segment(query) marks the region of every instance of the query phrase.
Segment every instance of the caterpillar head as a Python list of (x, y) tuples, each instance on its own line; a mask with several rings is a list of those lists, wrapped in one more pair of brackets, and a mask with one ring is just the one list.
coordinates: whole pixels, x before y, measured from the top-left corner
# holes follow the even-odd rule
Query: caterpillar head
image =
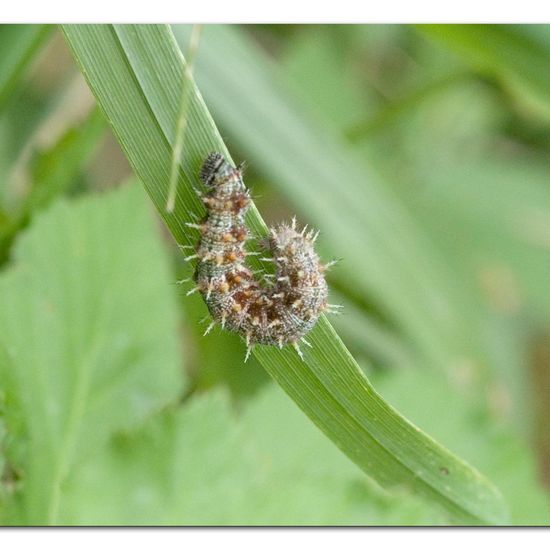
[(227, 162), (222, 154), (218, 152), (211, 152), (206, 159), (203, 164), (200, 171), (199, 176), (204, 185), (209, 189), (213, 189), (218, 185), (224, 183), (234, 175), (239, 170), (236, 169)]

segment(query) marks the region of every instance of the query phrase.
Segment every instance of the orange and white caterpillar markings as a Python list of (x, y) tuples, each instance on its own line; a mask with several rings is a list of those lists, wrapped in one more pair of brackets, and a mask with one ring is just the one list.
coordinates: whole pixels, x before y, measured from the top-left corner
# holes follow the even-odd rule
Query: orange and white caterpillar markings
[(241, 168), (233, 168), (220, 153), (214, 152), (207, 157), (200, 171), (200, 177), (207, 190), (202, 199), (208, 212), (202, 224), (187, 224), (200, 230), (201, 236), (195, 255), (187, 259), (196, 258), (198, 263), (194, 278), (197, 284), (196, 290), (200, 291), (213, 318), (207, 332), (218, 322), (224, 328), (239, 334), (245, 339), (247, 346), (246, 362), (255, 343), (281, 346), (292, 344), (302, 358), (299, 343), (312, 328), (321, 314), (331, 309), (327, 302), (328, 289), (324, 272), (330, 264), (322, 265), (314, 249), (316, 234), (297, 231), (294, 219), (290, 226), (284, 224), (270, 230), (267, 245), (273, 256), (276, 267), (275, 279), (258, 281), (245, 263), (245, 244), (249, 236), (244, 220), (251, 198), (243, 183)]

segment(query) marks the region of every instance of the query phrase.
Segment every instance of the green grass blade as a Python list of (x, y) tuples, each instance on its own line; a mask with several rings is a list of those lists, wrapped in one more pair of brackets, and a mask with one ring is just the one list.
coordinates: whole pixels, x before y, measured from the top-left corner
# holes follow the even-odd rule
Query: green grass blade
[(194, 59), (200, 40), (200, 34), (202, 25), (194, 25), (188, 48), (186, 51), (186, 74), (182, 88), (181, 95), (181, 100), (177, 130), (176, 135), (176, 141), (173, 150), (173, 156), (170, 177), (170, 181), (168, 197), (166, 208), (169, 212), (173, 211), (177, 187), (178, 175), (181, 153), (184, 145), (185, 135), (188, 119), (188, 107), (193, 79), (193, 65)]
[[(385, 487), (405, 486), (429, 498), (448, 512), (449, 523), (500, 523), (506, 521), (504, 505), (497, 491), (483, 476), (446, 450), (403, 418), (378, 396), (327, 320), (323, 318), (308, 338), (314, 348), (305, 350), (305, 362), (300, 361), (294, 351), (257, 347), (254, 353), (269, 373), (328, 437), (361, 468)], [(191, 92), (187, 138), (183, 152), (174, 213), (170, 214), (165, 209), (184, 69), (184, 60), (169, 28), (164, 26), (121, 26), (67, 25), (63, 29), (74, 55), (130, 161), (178, 243), (196, 243), (197, 236), (185, 227), (185, 222), (192, 221), (192, 215), (203, 215), (203, 209), (193, 189), (198, 183), (197, 170), (209, 150), (228, 152), (196, 87)], [(253, 208), (246, 219), (255, 233), (263, 235), (266, 226)], [(197, 71), (201, 60), (200, 51), (197, 60)]]

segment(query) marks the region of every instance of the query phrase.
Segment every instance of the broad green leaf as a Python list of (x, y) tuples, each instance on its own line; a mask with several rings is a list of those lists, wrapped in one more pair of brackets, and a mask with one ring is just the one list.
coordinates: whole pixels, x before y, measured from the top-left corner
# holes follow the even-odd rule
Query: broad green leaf
[(173, 292), (161, 243), (154, 237), (155, 227), (141, 190), (134, 186), (126, 186), (114, 192), (71, 202), (63, 201), (37, 217), (31, 228), (20, 239), (15, 247), (14, 264), (0, 276), (0, 388), (9, 402), (8, 430), (13, 429), (7, 456), (23, 474), (20, 489), (8, 504), (9, 522), (21, 524), (58, 524), (64, 484), (75, 466), (92, 451), (100, 447), (113, 432), (139, 425), (149, 415), (177, 397), (182, 386), (176, 336), (176, 315)]
[(72, 525), (140, 525), (227, 523), (233, 517), (235, 505), (245, 501), (252, 477), (251, 464), (243, 450), (243, 440), (235, 424), (230, 421), (229, 403), (219, 395), (209, 395), (176, 410), (170, 409), (152, 418), (142, 429), (130, 434), (119, 434), (103, 452), (98, 453), (80, 467), (67, 482), (67, 499), (61, 512), (62, 523)]
[(419, 28), (428, 35), (436, 39), (455, 51), (479, 70), (500, 80), (529, 104), (545, 115), (546, 120), (550, 115), (550, 76), (548, 70), (550, 62), (550, 25), (423, 25)]
[[(506, 513), (500, 496), (486, 479), (409, 423), (380, 398), (324, 317), (308, 338), (314, 347), (305, 351), (305, 361), (301, 361), (293, 351), (258, 346), (253, 353), (268, 372), (311, 419), (349, 458), (385, 487), (406, 487), (427, 497), (447, 511), (450, 523), (500, 523), (506, 521)], [(198, 168), (208, 152), (214, 149), (227, 152), (211, 117), (196, 87), (192, 91), (186, 141), (174, 214), (165, 212), (172, 145), (182, 86), (183, 58), (168, 27), (148, 26), (64, 26), (64, 32), (75, 57), (137, 174), (140, 178), (178, 243), (195, 244), (197, 237), (183, 224), (204, 213), (192, 186), (198, 186)], [(380, 208), (379, 214), (387, 221), (390, 234), (380, 234), (381, 227), (376, 228), (379, 252), (396, 251), (398, 257), (405, 255), (404, 265), (414, 270), (413, 258), (408, 255), (408, 224), (394, 226), (398, 222), (387, 204), (371, 187), (361, 187), (362, 174), (358, 165), (351, 168), (353, 185), (340, 187), (342, 195), (355, 201), (373, 200)], [(312, 157), (308, 167), (314, 173), (304, 174), (300, 166), (293, 166), (290, 158), (281, 159), (274, 154), (271, 164), (288, 160), (290, 165), (284, 168), (298, 170), (306, 180), (324, 177)], [(330, 160), (331, 171), (346, 165), (339, 149), (333, 150), (329, 139), (326, 148), (318, 149)], [(265, 234), (265, 227), (255, 208), (249, 213), (248, 221), (256, 234)], [(299, 146), (301, 138), (311, 140), (312, 136), (304, 128), (301, 135), (277, 136), (288, 141), (291, 148)], [(309, 187), (294, 179), (308, 205), (317, 200)], [(392, 232), (399, 227), (398, 242), (394, 242)], [(246, 80), (242, 80), (240, 93), (246, 93)], [(272, 112), (275, 119), (286, 113)], [(265, 162), (266, 150), (260, 151)], [(268, 113), (271, 105), (262, 106)], [(202, 63), (199, 51), (197, 63)]]
[(44, 40), (49, 34), (51, 27), (44, 25), (0, 25), (0, 109), (2, 108), (5, 101), (15, 87), (18, 80), (24, 71)]
[[(163, 524), (180, 525), (433, 525), (445, 523), (445, 516), (405, 491), (387, 493), (360, 476), (356, 469), (308, 423), (295, 407), (288, 407), (281, 392), (272, 386), (263, 390), (237, 414), (231, 413), (229, 400), (218, 392), (195, 397), (180, 410), (164, 412), (133, 433), (116, 436), (105, 450), (92, 456), (76, 470), (66, 484), (67, 492), (62, 515), (63, 522), (72, 525), (107, 524), (121, 525)], [(397, 373), (391, 371), (377, 377), (385, 395), (404, 404), (409, 414), (475, 463), (490, 470), (510, 499), (514, 524), (547, 524), (550, 517), (549, 499), (535, 482), (533, 464), (524, 447), (504, 425), (497, 425), (487, 417), (481, 404), (467, 395), (456, 393), (442, 377), (420, 372)], [(446, 414), (450, 407), (456, 414)]]
[(67, 497), (62, 513), (63, 523), (71, 525), (107, 524), (112, 525), (365, 525), (445, 523), (445, 515), (405, 491), (389, 494), (367, 479), (312, 426), (296, 407), (289, 407), (282, 392), (270, 384), (237, 415), (232, 414), (229, 399), (219, 391), (195, 397), (181, 409), (163, 413), (135, 432), (115, 437), (109, 446), (82, 465), (67, 482)]

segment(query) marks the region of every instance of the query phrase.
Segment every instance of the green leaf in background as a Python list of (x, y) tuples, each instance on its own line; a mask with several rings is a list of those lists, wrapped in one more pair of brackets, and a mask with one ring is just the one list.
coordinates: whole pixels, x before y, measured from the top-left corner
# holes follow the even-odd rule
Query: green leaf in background
[(546, 32), (545, 25), (420, 25), (420, 29), (429, 36), (433, 37), (456, 52), (467, 61), (473, 64), (477, 69), (498, 79), (513, 92), (519, 93), (520, 99), (526, 100), (529, 106), (534, 107), (548, 119), (550, 115), (550, 74), (548, 70), (550, 63), (550, 44)]
[(29, 221), (37, 211), (47, 206), (58, 196), (75, 188), (83, 167), (95, 151), (100, 139), (106, 128), (106, 122), (99, 110), (93, 109), (89, 115), (76, 127), (69, 128), (51, 148), (44, 151), (37, 152), (31, 160), (30, 173), (30, 188), (21, 205), (12, 217), (0, 224), (0, 263), (8, 257), (11, 244), (16, 235)]
[(44, 25), (0, 25), (0, 108), (1, 110), (7, 98), (16, 86), (18, 80), (45, 39), (49, 34), (51, 27)]
[(31, 162), (32, 186), (29, 195), (27, 209), (34, 210), (45, 207), (57, 196), (61, 195), (73, 186), (77, 177), (86, 165), (98, 145), (99, 140), (107, 128), (105, 119), (98, 109), (94, 108), (77, 126), (69, 128), (52, 148), (35, 155)]
[[(548, 496), (538, 483), (533, 457), (519, 436), (515, 435), (508, 423), (494, 420), (480, 401), (465, 388), (461, 391), (456, 391), (442, 373), (432, 373), (420, 369), (399, 371), (388, 371), (376, 377), (376, 381), (382, 395), (392, 403), (399, 403), (404, 413), (422, 428), (432, 433), (449, 448), (483, 471), (491, 472), (492, 479), (502, 492), (510, 507), (512, 525), (548, 525), (550, 521), (550, 504)], [(451, 416), (445, 412), (450, 410), (454, 411)]]
[(78, 469), (67, 483), (68, 498), (62, 511), (62, 522), (71, 525), (95, 524), (120, 525), (162, 525), (223, 523), (235, 513), (234, 506), (246, 501), (251, 478), (250, 462), (243, 455), (243, 440), (231, 419), (228, 400), (212, 394), (188, 403), (177, 411), (169, 410), (154, 417), (138, 432), (117, 436), (103, 453), (95, 455)]
[(30, 230), (21, 237), (16, 246), (13, 265), (0, 276), (0, 392), (10, 405), (7, 420), (7, 457), (21, 474), (19, 491), (14, 494), (7, 512), (9, 522), (19, 524), (58, 524), (64, 485), (73, 468), (90, 453), (102, 445), (113, 432), (138, 426), (145, 418), (177, 398), (182, 387), (176, 335), (177, 316), (167, 263), (142, 191), (137, 187), (128, 185), (113, 192), (72, 202), (61, 201), (36, 218)]
[[(292, 351), (256, 347), (254, 354), (263, 366), (324, 433), (361, 468), (385, 487), (403, 487), (423, 495), (445, 510), (447, 521), (457, 523), (501, 523), (506, 521), (506, 510), (500, 496), (491, 484), (476, 471), (447, 451), (400, 416), (380, 398), (327, 321), (323, 318), (308, 338), (314, 350), (306, 350), (304, 362)], [(131, 163), (178, 243), (195, 244), (197, 237), (183, 225), (204, 212), (191, 186), (198, 185), (197, 170), (209, 151), (226, 149), (197, 89), (191, 91), (190, 115), (174, 215), (165, 211), (171, 153), (177, 119), (183, 72), (183, 58), (168, 27), (151, 25), (68, 25), (63, 29), (75, 57)], [(353, 203), (372, 200), (379, 208), (378, 221), (382, 222), (361, 245), (366, 254), (392, 254), (403, 262), (403, 269), (412, 270), (410, 278), (418, 280), (417, 259), (409, 249), (417, 244), (409, 240), (414, 232), (405, 218), (398, 217), (381, 191), (363, 184), (363, 171), (361, 165), (347, 165), (348, 156), (321, 132), (314, 140), (316, 156), (308, 158), (308, 173), (293, 153), (301, 150), (301, 139), (311, 142), (314, 130), (297, 127), (297, 133), (274, 133), (271, 139), (288, 144), (289, 156), (281, 158), (279, 149), (258, 149), (259, 158), (277, 165), (290, 175), (308, 207), (314, 208), (318, 195), (303, 183), (329, 179), (353, 210), (340, 212), (347, 218), (358, 218)], [(258, 236), (264, 234), (265, 226), (254, 208), (247, 219)], [(276, 121), (288, 115), (279, 106), (264, 102), (261, 107)], [(345, 229), (329, 228), (341, 236), (335, 241), (345, 246), (351, 231), (361, 230), (350, 222)], [(400, 286), (399, 292), (411, 313), (412, 303), (406, 303), (416, 292)], [(391, 268), (386, 257), (386, 271), (379, 269), (376, 280), (381, 284)], [(343, 169), (351, 170), (353, 178), (344, 178), (346, 185), (339, 184)], [(244, 72), (238, 93), (249, 93)], [(226, 73), (236, 69), (226, 62), (220, 67)], [(202, 61), (200, 51), (197, 60), (197, 72)], [(330, 171), (323, 175), (322, 166), (330, 166)], [(203, 44), (208, 45), (207, 27)], [(389, 228), (389, 234), (381, 233), (382, 228)], [(227, 101), (232, 95), (227, 88)]]
[[(194, 397), (179, 410), (168, 410), (133, 432), (115, 436), (108, 446), (82, 464), (67, 481), (61, 522), (70, 525), (108, 524), (113, 525), (435, 525), (445, 524), (445, 514), (404, 490), (389, 494), (365, 478), (309, 423), (296, 407), (289, 407), (281, 391), (271, 385), (254, 397), (236, 414), (226, 396), (218, 391)], [(480, 405), (470, 397), (452, 392), (442, 376), (434, 378), (426, 373), (393, 371), (377, 377), (384, 395), (403, 404), (410, 415), (476, 464), (491, 471), (511, 502), (514, 525), (545, 525), (549, 522), (550, 509), (544, 492), (536, 485), (529, 458), (504, 426), (493, 425)], [(495, 441), (504, 452), (496, 455), (492, 450)], [(450, 407), (457, 413), (451, 416), (443, 414)]]
[(61, 516), (64, 524), (73, 525), (107, 524), (112, 525), (348, 525), (439, 524), (445, 522), (445, 515), (404, 490), (391, 496), (367, 479), (311, 425), (296, 407), (290, 406), (280, 389), (270, 385), (249, 402), (239, 414), (232, 413), (227, 395), (217, 391), (194, 397), (181, 410), (164, 412), (134, 432), (116, 437), (104, 451), (93, 456), (77, 470), (67, 482), (67, 496)]

